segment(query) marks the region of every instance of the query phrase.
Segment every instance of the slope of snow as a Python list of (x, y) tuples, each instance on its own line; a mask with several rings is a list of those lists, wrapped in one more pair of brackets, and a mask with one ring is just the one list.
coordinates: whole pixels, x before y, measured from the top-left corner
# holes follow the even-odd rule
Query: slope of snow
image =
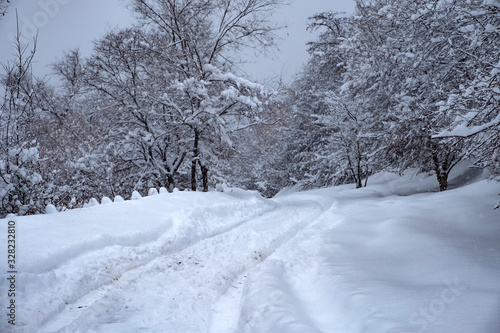
[[(5, 318), (0, 321), (0, 332), (343, 332), (496, 332), (500, 326), (498, 314), (500, 306), (500, 210), (493, 210), (500, 191), (499, 183), (484, 181), (436, 194), (434, 177), (404, 177), (383, 173), (372, 177), (368, 188), (354, 190), (351, 185), (305, 192), (282, 194), (271, 200), (260, 197), (257, 193), (225, 188), (223, 193), (175, 192), (48, 215), (15, 218), (17, 231), (17, 267), (16, 294), (17, 314), (15, 331)], [(8, 220), (0, 220), (0, 238), (5, 245)], [(8, 289), (5, 277), (1, 281), (2, 306)], [(6, 246), (1, 246), (2, 270), (6, 272)]]
[(242, 303), (243, 309), (239, 324), (240, 332), (488, 332), (497, 332), (500, 328), (500, 283), (500, 212), (492, 210), (499, 193), (498, 184), (482, 181), (463, 188), (442, 193), (378, 197), (389, 188), (376, 186), (354, 192), (335, 188), (307, 193), (336, 198), (336, 205), (260, 265), (249, 272)]

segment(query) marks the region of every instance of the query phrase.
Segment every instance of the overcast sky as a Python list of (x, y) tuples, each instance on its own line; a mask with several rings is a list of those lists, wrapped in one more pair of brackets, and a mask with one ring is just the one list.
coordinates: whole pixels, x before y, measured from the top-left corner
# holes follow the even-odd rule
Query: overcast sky
[[(38, 42), (35, 69), (36, 75), (44, 75), (50, 72), (48, 65), (61, 56), (65, 50), (79, 47), (84, 55), (90, 54), (92, 47), (92, 41), (98, 38), (105, 32), (116, 27), (123, 27), (129, 25), (133, 20), (130, 13), (125, 7), (126, 0), (13, 0), (7, 15), (0, 22), (0, 62), (4, 63), (12, 58), (13, 50), (9, 38), (16, 30), (15, 11), (17, 7), (20, 23), (20, 29), (26, 40), (31, 40), (38, 28)], [(265, 57), (253, 58), (253, 63), (245, 66), (246, 73), (254, 79), (264, 81), (280, 75), (288, 82), (307, 59), (306, 42), (314, 37), (306, 31), (307, 18), (318, 12), (330, 10), (352, 12), (354, 8), (354, 0), (294, 0), (291, 6), (287, 6), (273, 14), (279, 24), (283, 24), (288, 27), (280, 32), (279, 49), (267, 59)]]

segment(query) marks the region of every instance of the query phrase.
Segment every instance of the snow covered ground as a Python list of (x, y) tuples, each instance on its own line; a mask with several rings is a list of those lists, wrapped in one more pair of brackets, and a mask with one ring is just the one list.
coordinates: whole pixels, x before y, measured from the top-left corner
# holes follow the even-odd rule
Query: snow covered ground
[[(8, 324), (6, 314), (0, 321), (0, 332), (287, 332), (464, 332), (500, 332), (500, 210), (493, 210), (499, 199), (500, 185), (485, 180), (441, 193), (429, 192), (435, 187), (433, 178), (402, 178), (389, 174), (380, 174), (370, 180), (370, 187), (356, 190), (349, 186), (280, 195), (270, 201), (254, 193), (234, 189), (208, 193), (179, 192), (156, 195), (136, 200), (106, 204), (54, 214), (16, 218), (16, 327)], [(7, 304), (7, 220), (0, 220), (2, 279), (0, 292), (4, 314)]]

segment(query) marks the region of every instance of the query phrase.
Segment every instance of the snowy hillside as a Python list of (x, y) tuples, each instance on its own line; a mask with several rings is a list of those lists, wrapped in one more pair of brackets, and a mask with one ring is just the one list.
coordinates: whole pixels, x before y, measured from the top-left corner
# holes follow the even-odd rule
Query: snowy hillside
[[(160, 194), (131, 201), (112, 203), (54, 214), (14, 218), (16, 226), (16, 326), (8, 325), (5, 315), (0, 322), (0, 332), (287, 332), (476, 332), (498, 332), (500, 328), (500, 210), (492, 210), (498, 202), (500, 187), (496, 182), (480, 181), (464, 187), (439, 193), (426, 191), (436, 182), (433, 178), (403, 179), (390, 174), (380, 174), (371, 179), (369, 187), (355, 190), (352, 185), (305, 192), (282, 194), (269, 201), (256, 193), (234, 189), (207, 193), (181, 192)], [(6, 246), (8, 218), (0, 221), (2, 273), (8, 272)], [(6, 308), (8, 281), (4, 274), (1, 285), (2, 308)]]

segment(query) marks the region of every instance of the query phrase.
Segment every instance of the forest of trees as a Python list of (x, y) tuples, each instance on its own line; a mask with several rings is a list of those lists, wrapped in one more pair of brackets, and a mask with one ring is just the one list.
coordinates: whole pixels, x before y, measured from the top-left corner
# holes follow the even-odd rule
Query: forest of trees
[(488, 168), (493, 178), (500, 175), (500, 4), (498, 0), (356, 0), (356, 12), (352, 16), (331, 12), (319, 13), (309, 19), (309, 30), (318, 31), (318, 38), (308, 44), (309, 60), (292, 84), (272, 90), (245, 77), (238, 68), (242, 55), (249, 47), (262, 51), (275, 45), (275, 31), (279, 28), (271, 21), (271, 14), (285, 0), (130, 0), (131, 7), (140, 18), (135, 26), (111, 31), (95, 42), (93, 54), (84, 58), (78, 50), (69, 50), (53, 63), (54, 85), (39, 79), (30, 70), (37, 49), (23, 45), (19, 33), (15, 45), (17, 57), (3, 64), (0, 84), (0, 215), (41, 213), (49, 203), (60, 209), (80, 207), (94, 197), (130, 196), (133, 190), (146, 194), (151, 187), (173, 189), (206, 191), (220, 183), (261, 191), (265, 196), (272, 196), (284, 187), (297, 185), (304, 189), (350, 183), (365, 187), (369, 175), (381, 171), (403, 172), (408, 169), (434, 173), (440, 190), (447, 190), (449, 173), (458, 162), (465, 161), (472, 167)]

